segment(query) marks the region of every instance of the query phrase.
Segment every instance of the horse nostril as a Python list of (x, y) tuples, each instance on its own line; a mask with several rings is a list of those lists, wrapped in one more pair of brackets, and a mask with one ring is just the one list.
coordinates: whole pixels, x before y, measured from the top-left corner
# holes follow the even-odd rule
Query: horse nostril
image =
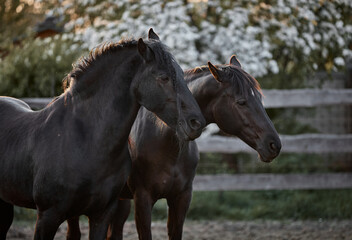
[(274, 142), (271, 142), (269, 145), (271, 150), (274, 152), (279, 152), (281, 148), (281, 145)]
[(202, 124), (196, 119), (191, 119), (190, 121), (190, 125), (193, 130), (199, 130), (201, 128)]
[(277, 149), (277, 147), (276, 147), (274, 142), (271, 142), (270, 145), (270, 149), (274, 151), (278, 150)]

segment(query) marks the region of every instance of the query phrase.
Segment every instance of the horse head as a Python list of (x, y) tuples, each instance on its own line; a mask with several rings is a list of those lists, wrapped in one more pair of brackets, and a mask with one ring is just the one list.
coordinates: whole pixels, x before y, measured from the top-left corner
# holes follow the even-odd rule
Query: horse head
[(277, 132), (274, 127), (265, 110), (262, 103), (262, 96), (259, 84), (253, 77), (242, 69), (241, 65), (236, 56), (232, 56), (229, 65), (215, 66), (208, 61), (208, 66), (210, 71), (217, 83), (217, 95), (211, 103), (213, 117), (220, 129), (227, 133), (238, 137), (258, 152), (261, 160), (265, 162), (270, 162), (279, 154), (281, 147), (281, 142)]
[(168, 50), (161, 42), (157, 34), (150, 28), (148, 36), (148, 40), (144, 41), (140, 38), (138, 41), (138, 51), (143, 60), (143, 70), (138, 75), (138, 80), (134, 89), (138, 102), (149, 110), (153, 112), (170, 127), (175, 130), (179, 138), (185, 140), (192, 140), (200, 136), (202, 128), (205, 126), (205, 120), (201, 112), (197, 103), (188, 88), (184, 80), (184, 75), (182, 69)]

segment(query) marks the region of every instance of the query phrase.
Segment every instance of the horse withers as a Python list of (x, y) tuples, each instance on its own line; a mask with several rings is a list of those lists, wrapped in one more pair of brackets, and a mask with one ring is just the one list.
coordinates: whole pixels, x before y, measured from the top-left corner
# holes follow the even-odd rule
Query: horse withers
[[(139, 239), (148, 240), (152, 238), (151, 231), (151, 210), (157, 199), (166, 198), (168, 206), (168, 231), (169, 239), (181, 239), (184, 220), (191, 200), (192, 192), (192, 183), (194, 178), (199, 157), (197, 146), (194, 141), (186, 141), (180, 142), (172, 129), (161, 124), (159, 119), (145, 108), (141, 108), (130, 133), (130, 152), (132, 159), (132, 170), (122, 194), (122, 198), (134, 198), (135, 218)], [(232, 56), (229, 64), (215, 66), (209, 62), (207, 66), (198, 67), (185, 72), (185, 78), (188, 86), (199, 105), (208, 125), (215, 122), (223, 132), (238, 137), (257, 151), (262, 161), (270, 162), (280, 153), (281, 143), (278, 135), (262, 104), (262, 96), (259, 84), (254, 78), (242, 69), (241, 65), (235, 56)], [(130, 209), (130, 200), (121, 200), (117, 211), (114, 217), (109, 233), (109, 239), (122, 239), (122, 230)]]
[(13, 218), (13, 205), (29, 208), (37, 209), (37, 219), (34, 239), (53, 239), (57, 229), (63, 221), (83, 214), (88, 216), (90, 227), (89, 239), (105, 239), (111, 218), (117, 207), (119, 193), (127, 180), (131, 167), (128, 151), (128, 137), (132, 126), (141, 105), (153, 112), (176, 133), (180, 141), (193, 139), (199, 136), (205, 121), (197, 104), (184, 81), (183, 72), (171, 54), (151, 28), (148, 40), (127, 40), (114, 44), (105, 44), (92, 51), (89, 56), (80, 60), (66, 79), (68, 86), (64, 93), (44, 109), (34, 112), (24, 103), (17, 99), (6, 97), (0, 97), (0, 239), (5, 239)]

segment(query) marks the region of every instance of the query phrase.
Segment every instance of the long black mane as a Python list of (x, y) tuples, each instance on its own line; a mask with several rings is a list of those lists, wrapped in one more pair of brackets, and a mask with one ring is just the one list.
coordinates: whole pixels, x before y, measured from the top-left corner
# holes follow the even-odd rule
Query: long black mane
[[(216, 67), (224, 72), (228, 76), (230, 76), (228, 80), (230, 80), (232, 85), (237, 93), (242, 95), (247, 98), (248, 94), (248, 89), (252, 89), (254, 94), (261, 99), (262, 97), (262, 93), (260, 85), (258, 81), (252, 76), (241, 68), (233, 65), (225, 64), (227, 65), (216, 65)], [(186, 82), (189, 83), (200, 78), (203, 75), (207, 75), (211, 74), (208, 66), (204, 65), (191, 69), (185, 71), (186, 78)]]
[[(91, 50), (88, 56), (84, 56), (77, 60), (77, 62), (73, 64), (73, 68), (69, 74), (63, 79), (63, 87), (64, 91), (65, 91), (72, 86), (77, 82), (79, 82), (83, 75), (88, 72), (95, 65), (102, 59), (106, 57), (124, 49), (135, 48), (137, 47), (138, 41), (134, 39), (123, 39), (116, 43), (107, 42), (99, 45)], [(173, 65), (170, 61), (171, 56), (171, 61), (175, 61), (172, 55), (169, 50), (164, 44), (159, 41), (156, 41), (152, 39), (144, 40), (147, 45), (152, 49), (157, 61), (160, 65), (167, 63)], [(172, 74), (175, 75), (174, 71)], [(105, 63), (108, 64), (108, 62)]]
[(115, 43), (107, 42), (99, 45), (91, 50), (88, 56), (83, 56), (76, 61), (73, 65), (73, 69), (71, 71), (63, 80), (63, 90), (66, 92), (69, 88), (73, 86), (81, 80), (86, 73), (90, 71), (93, 67), (99, 63), (102, 64), (108, 64), (108, 62), (104, 63), (101, 59), (107, 59), (106, 57), (111, 55), (123, 49), (133, 48), (137, 46), (137, 41), (133, 39), (125, 39)]
[(63, 79), (63, 89), (66, 90), (73, 82), (71, 81), (78, 81), (85, 72), (101, 58), (109, 54), (117, 52), (119, 50), (126, 48), (134, 47), (137, 45), (137, 41), (133, 39), (129, 40), (125, 39), (127, 40), (122, 40), (116, 43), (109, 43), (109, 42), (101, 44), (91, 50), (88, 56), (82, 56), (77, 62), (73, 64), (73, 68), (69, 74)]

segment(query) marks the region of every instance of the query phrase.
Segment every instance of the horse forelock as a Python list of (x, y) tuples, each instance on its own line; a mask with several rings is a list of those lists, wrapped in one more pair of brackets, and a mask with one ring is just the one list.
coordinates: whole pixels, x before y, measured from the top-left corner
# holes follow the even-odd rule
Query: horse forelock
[(150, 46), (156, 58), (156, 63), (157, 61), (158, 66), (163, 66), (163, 69), (167, 71), (168, 75), (171, 76), (171, 80), (175, 91), (176, 93), (176, 103), (178, 111), (180, 117), (181, 108), (180, 97), (179, 93), (181, 88), (180, 83), (181, 85), (180, 81), (183, 81), (183, 71), (171, 53), (168, 47), (159, 41), (157, 40), (149, 40), (150, 44), (149, 46)]
[(150, 44), (151, 45), (149, 45), (153, 52), (156, 58), (155, 60), (159, 66), (163, 66), (165, 70), (167, 70), (169, 75), (172, 77), (172, 80), (175, 87), (177, 84), (177, 75), (179, 74), (183, 74), (183, 72), (181, 68), (171, 53), (169, 48), (158, 40), (148, 40)]
[(262, 94), (261, 88), (259, 82), (252, 76), (241, 68), (236, 66), (230, 65), (228, 65), (223, 68), (231, 77), (231, 80), (235, 89), (233, 90), (237, 93), (241, 95), (247, 99), (250, 93), (256, 96), (261, 100), (263, 95)]

